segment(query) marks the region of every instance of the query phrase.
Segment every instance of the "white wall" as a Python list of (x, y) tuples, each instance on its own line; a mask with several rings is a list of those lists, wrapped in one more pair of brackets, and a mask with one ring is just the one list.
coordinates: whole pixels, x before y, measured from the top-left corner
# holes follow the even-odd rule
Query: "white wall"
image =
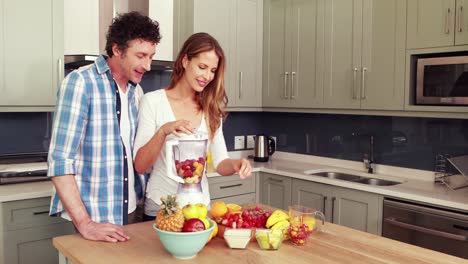
[(159, 44), (156, 49), (156, 55), (154, 59), (158, 60), (162, 60), (173, 61), (173, 0), (149, 0), (149, 16), (153, 19), (159, 22), (160, 28), (160, 32), (162, 36), (161, 42)]
[(99, 28), (98, 24), (99, 16), (98, 12), (99, 10), (99, 1), (93, 0), (82, 0), (78, 1), (74, 0), (64, 0), (64, 55), (87, 54), (98, 54), (103, 51), (99, 51)]

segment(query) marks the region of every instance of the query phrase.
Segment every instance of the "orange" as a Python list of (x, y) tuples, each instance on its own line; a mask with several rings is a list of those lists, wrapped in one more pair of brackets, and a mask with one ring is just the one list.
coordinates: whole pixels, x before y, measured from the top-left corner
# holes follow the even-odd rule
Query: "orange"
[(228, 211), (228, 209), (226, 205), (223, 201), (214, 201), (216, 202), (212, 203), (210, 211), (211, 218), (216, 221), (216, 219), (225, 215)]
[(241, 213), (242, 211), (242, 207), (240, 205), (236, 204), (227, 204), (226, 207), (228, 208), (228, 212), (232, 214), (233, 213)]
[(207, 241), (210, 241), (214, 236), (215, 238), (218, 232), (218, 226), (216, 222), (214, 222), (214, 228), (211, 234), (210, 235), (209, 240)]

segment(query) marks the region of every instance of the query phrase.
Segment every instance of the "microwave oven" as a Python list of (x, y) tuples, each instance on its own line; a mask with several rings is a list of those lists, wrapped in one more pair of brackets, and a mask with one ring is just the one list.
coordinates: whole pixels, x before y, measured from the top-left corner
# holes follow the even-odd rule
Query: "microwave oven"
[(421, 58), (417, 58), (416, 77), (416, 104), (425, 105), (468, 105), (468, 56), (447, 56), (443, 57)]

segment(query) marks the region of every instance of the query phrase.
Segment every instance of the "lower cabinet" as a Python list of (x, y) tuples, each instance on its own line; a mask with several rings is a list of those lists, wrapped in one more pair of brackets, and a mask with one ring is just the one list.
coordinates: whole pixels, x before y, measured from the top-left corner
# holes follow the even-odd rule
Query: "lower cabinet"
[(227, 203), (243, 204), (256, 202), (256, 183), (257, 173), (253, 173), (253, 175), (246, 179), (242, 179), (237, 175), (229, 176), (213, 177), (209, 178), (209, 184), (211, 201), (221, 200)]
[(302, 205), (318, 210), (324, 213), (326, 221), (374, 234), (381, 235), (381, 224), (383, 205), (383, 196), (376, 194), (340, 187), (277, 175), (266, 173), (261, 173), (260, 178), (261, 188), (260, 199), (261, 203), (287, 210), (289, 205), (295, 204)]
[(288, 206), (291, 205), (291, 196), (292, 178), (273, 174), (265, 173), (261, 173), (261, 177), (260, 184), (261, 182), (260, 193), (260, 199), (261, 203), (285, 210), (288, 210)]
[(52, 242), (53, 237), (76, 233), (72, 223), (60, 218), (48, 216), (50, 197), (43, 198), (31, 199), (0, 203), (0, 232), (1, 236), (0, 245), (0, 263), (16, 264), (43, 263), (59, 263), (58, 254), (57, 250), (53, 247)]

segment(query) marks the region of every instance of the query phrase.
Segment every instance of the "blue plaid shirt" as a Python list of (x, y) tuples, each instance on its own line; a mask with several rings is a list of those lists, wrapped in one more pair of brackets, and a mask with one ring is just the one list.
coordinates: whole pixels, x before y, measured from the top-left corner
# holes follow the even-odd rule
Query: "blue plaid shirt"
[[(74, 175), (83, 202), (92, 220), (98, 222), (108, 222), (121, 225), (127, 222), (128, 180), (124, 180), (127, 176), (126, 156), (131, 160), (134, 153), (126, 153), (120, 134), (120, 98), (118, 94), (118, 89), (104, 56), (100, 56), (93, 64), (78, 69), (72, 72), (64, 79), (58, 96), (48, 160), (48, 176)], [(140, 86), (128, 83), (129, 113), (132, 147), (137, 125), (137, 114), (139, 101), (143, 93)], [(60, 215), (64, 208), (55, 189), (51, 200), (50, 215)], [(140, 199), (143, 195), (143, 179), (135, 173), (135, 189)]]

